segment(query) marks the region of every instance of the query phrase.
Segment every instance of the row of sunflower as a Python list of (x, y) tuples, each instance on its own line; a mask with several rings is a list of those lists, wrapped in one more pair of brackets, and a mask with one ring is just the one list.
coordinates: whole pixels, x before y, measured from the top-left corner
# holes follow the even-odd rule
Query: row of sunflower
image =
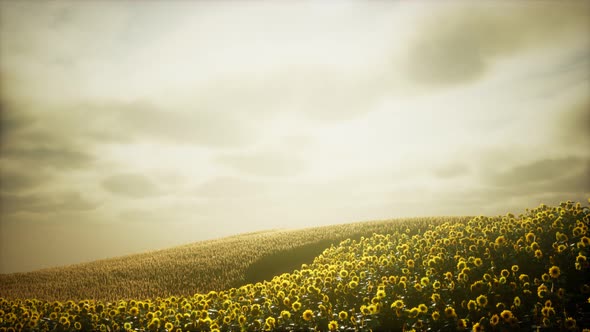
[(0, 299), (0, 330), (59, 331), (91, 330), (106, 331), (235, 331), (288, 330), (355, 331), (381, 330), (394, 331), (443, 331), (462, 330), (485, 331), (530, 330), (553, 331), (557, 330), (590, 331), (590, 269), (587, 257), (590, 251), (590, 208), (569, 201), (553, 207), (542, 205), (517, 216), (511, 214), (495, 217), (479, 216), (471, 219), (429, 223), (399, 224), (387, 233), (347, 240), (325, 249), (312, 263), (292, 272), (276, 276), (270, 280), (230, 289), (186, 296), (105, 302), (90, 300), (60, 302), (31, 299)]

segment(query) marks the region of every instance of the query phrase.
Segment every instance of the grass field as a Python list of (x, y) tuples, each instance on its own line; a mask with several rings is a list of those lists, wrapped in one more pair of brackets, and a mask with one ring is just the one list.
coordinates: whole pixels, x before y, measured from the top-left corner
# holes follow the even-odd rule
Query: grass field
[(582, 330), (590, 328), (590, 270), (587, 258), (590, 251), (590, 209), (582, 204), (568, 201), (553, 207), (542, 205), (518, 215), (426, 218), (355, 223), (291, 231), (274, 231), (246, 234), (159, 251), (28, 273), (0, 275), (0, 330), (55, 331), (77, 330), (124, 331), (213, 331), (268, 330), (388, 330), (444, 331), (453, 330), (495, 331), (514, 330)]

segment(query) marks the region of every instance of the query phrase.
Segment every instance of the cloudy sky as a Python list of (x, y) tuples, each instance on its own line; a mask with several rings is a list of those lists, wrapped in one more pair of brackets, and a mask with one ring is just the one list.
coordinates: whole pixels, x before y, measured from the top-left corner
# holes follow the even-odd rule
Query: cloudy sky
[(590, 195), (590, 2), (412, 2), (259, 2), (156, 1), (137, 3), (133, 1), (1, 1), (0, 6), (0, 273), (24, 271), (144, 251), (250, 231), (309, 226), (409, 216), (502, 214), (569, 199), (583, 201)]

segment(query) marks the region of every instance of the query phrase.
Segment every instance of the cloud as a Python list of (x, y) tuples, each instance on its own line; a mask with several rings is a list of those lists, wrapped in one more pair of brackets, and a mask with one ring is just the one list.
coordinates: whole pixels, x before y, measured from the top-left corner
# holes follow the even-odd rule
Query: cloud
[(574, 156), (564, 158), (552, 159), (549, 158), (537, 160), (526, 164), (513, 166), (504, 171), (500, 171), (490, 175), (488, 179), (488, 183), (492, 183), (498, 186), (509, 186), (518, 187), (524, 185), (561, 179), (572, 172), (577, 172), (580, 168), (584, 167), (587, 161)]
[(80, 168), (86, 166), (91, 163), (94, 159), (92, 156), (84, 152), (68, 147), (57, 146), (53, 147), (46, 146), (32, 147), (12, 147), (10, 146), (2, 149), (2, 158), (12, 159), (17, 160), (22, 163), (33, 164), (42, 167), (69, 168)]
[[(61, 106), (61, 110), (54, 111), (50, 120), (55, 127), (61, 128), (93, 144), (108, 143), (132, 143), (136, 141), (148, 141), (187, 145), (194, 145), (218, 147), (240, 146), (249, 142), (256, 136), (247, 131), (238, 114), (221, 109), (209, 109), (198, 104), (180, 105), (172, 101), (170, 106), (159, 106), (148, 100), (137, 100), (128, 102), (113, 100), (105, 100), (98, 102), (89, 101), (85, 102), (73, 100)], [(84, 121), (91, 115), (94, 121)]]
[(67, 211), (81, 211), (92, 210), (98, 207), (98, 203), (93, 202), (86, 199), (78, 192), (73, 192), (51, 193), (43, 192), (45, 193), (28, 194), (24, 195), (16, 194), (0, 194), (0, 212), (3, 214), (11, 214), (19, 212), (27, 212), (43, 214)]
[(15, 193), (32, 190), (38, 188), (48, 182), (52, 177), (48, 173), (35, 172), (31, 172), (31, 170), (23, 169), (18, 170), (10, 169), (4, 169), (0, 167), (0, 191), (10, 193)]
[(446, 3), (437, 7), (429, 7), (430, 12), (423, 17), (423, 21), (410, 43), (405, 62), (404, 71), (408, 78), (421, 85), (448, 86), (473, 82), (485, 76), (498, 58), (506, 57), (531, 48), (552, 46), (556, 40), (575, 35), (582, 36), (587, 33), (587, 28), (590, 18), (587, 14), (589, 8), (587, 3), (579, 2), (552, 3), (548, 2), (520, 2), (507, 8), (505, 4), (492, 2), (477, 5), (461, 3), (450, 4)]
[(237, 177), (217, 177), (198, 186), (194, 192), (198, 196), (206, 198), (211, 198), (228, 199), (263, 196), (267, 193), (269, 189), (266, 183), (258, 181), (253, 181)]
[(585, 96), (583, 100), (578, 101), (572, 105), (568, 105), (565, 111), (559, 113), (556, 117), (553, 131), (559, 141), (569, 145), (583, 146), (590, 152), (590, 96)]
[(158, 187), (147, 177), (140, 174), (126, 173), (122, 173), (106, 177), (101, 183), (102, 187), (113, 194), (135, 198), (142, 198), (159, 195), (161, 193)]
[(491, 202), (495, 202), (499, 207), (510, 198), (514, 199), (513, 205), (517, 206), (516, 202), (523, 204), (534, 197), (549, 197), (551, 202), (556, 202), (559, 198), (583, 200), (585, 196), (590, 194), (590, 157), (569, 156), (560, 158), (547, 158), (539, 159), (523, 164), (512, 166), (503, 171), (492, 171), (485, 174), (479, 186), (487, 186), (486, 190), (473, 190), (472, 195), (486, 197)]
[(460, 163), (453, 163), (434, 169), (434, 175), (439, 178), (445, 179), (449, 179), (464, 176), (470, 173), (470, 169), (467, 165)]
[[(66, 126), (59, 123), (59, 115), (47, 112), (37, 111), (39, 108), (29, 101), (25, 102), (7, 101), (7, 98), (0, 98), (1, 115), (0, 120), (0, 161), (10, 164), (15, 168), (39, 171), (47, 169), (78, 169), (91, 165), (95, 160), (88, 146)], [(57, 115), (57, 119), (53, 118)]]
[(125, 130), (143, 140), (153, 138), (178, 144), (193, 144), (211, 146), (239, 146), (250, 140), (235, 114), (230, 113), (225, 110), (216, 110), (200, 109), (198, 104), (190, 108), (178, 111), (160, 109), (151, 105), (133, 104), (120, 107), (115, 115), (116, 120), (113, 125), (120, 124), (121, 130)]
[(299, 174), (305, 170), (305, 163), (297, 157), (289, 155), (285, 152), (259, 152), (248, 154), (247, 153), (239, 154), (223, 155), (216, 158), (217, 162), (230, 167), (247, 174), (261, 176), (293, 176)]
[(10, 101), (0, 94), (0, 144), (2, 144), (15, 133), (32, 125), (37, 121), (33, 116), (22, 109), (22, 105), (13, 101)]

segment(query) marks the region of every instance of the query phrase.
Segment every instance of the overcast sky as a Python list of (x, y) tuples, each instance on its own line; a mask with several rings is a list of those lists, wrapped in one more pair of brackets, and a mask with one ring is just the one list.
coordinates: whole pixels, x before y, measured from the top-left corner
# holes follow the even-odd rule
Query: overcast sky
[(0, 221), (0, 273), (24, 271), (144, 251), (255, 230), (301, 227), (408, 216), (503, 214), (569, 199), (583, 201), (590, 196), (590, 1), (464, 2), (305, 2), (154, 1), (138, 3), (134, 1), (1, 1), (0, 6)]

